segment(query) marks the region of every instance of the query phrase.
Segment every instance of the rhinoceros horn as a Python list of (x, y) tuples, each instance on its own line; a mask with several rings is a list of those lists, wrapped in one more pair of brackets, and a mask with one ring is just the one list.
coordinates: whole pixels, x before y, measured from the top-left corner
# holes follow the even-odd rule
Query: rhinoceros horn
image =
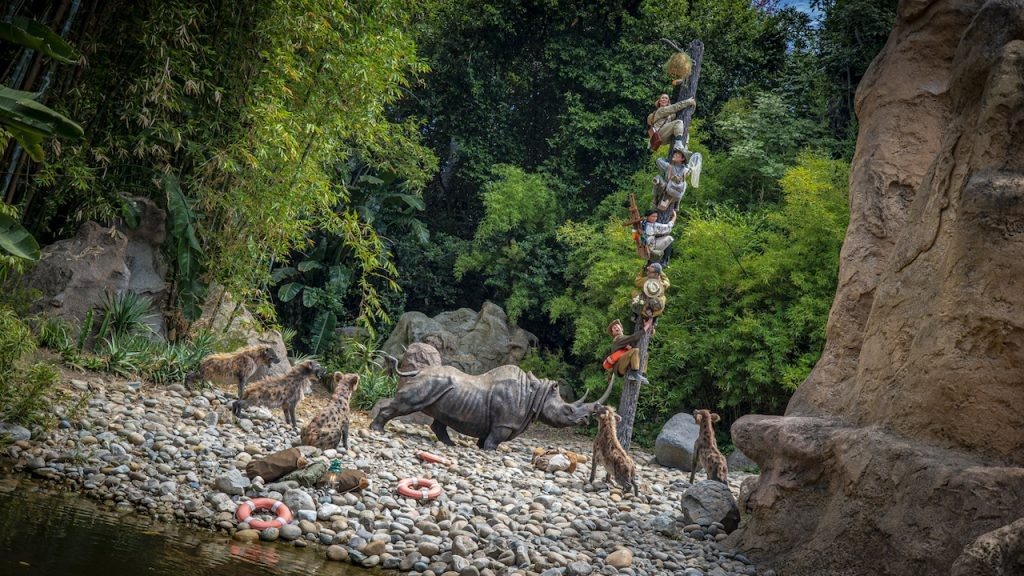
[[(615, 376), (614, 369), (610, 374), (609, 382), (602, 396), (594, 402), (588, 405), (591, 411), (596, 410), (597, 407), (603, 405), (610, 395), (613, 387)], [(586, 397), (586, 393), (584, 397), (574, 403), (576, 405), (581, 407), (585, 406), (584, 401)]]
[(394, 357), (382, 351), (378, 351), (379, 354), (385, 358), (393, 363), (393, 371), (401, 377), (412, 377), (417, 375), (421, 370), (416, 370), (409, 372), (404, 372), (398, 369), (398, 360)]

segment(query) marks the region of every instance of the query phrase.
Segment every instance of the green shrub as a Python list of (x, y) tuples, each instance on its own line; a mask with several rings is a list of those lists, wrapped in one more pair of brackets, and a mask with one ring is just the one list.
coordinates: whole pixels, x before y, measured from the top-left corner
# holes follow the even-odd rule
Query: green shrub
[(103, 319), (100, 326), (97, 338), (101, 340), (105, 338), (109, 332), (112, 336), (121, 337), (136, 334), (152, 333), (152, 329), (146, 321), (153, 318), (152, 304), (149, 300), (133, 292), (126, 291), (116, 295), (106, 294), (104, 300)]
[(54, 424), (53, 407), (55, 399), (55, 388), (60, 376), (56, 369), (44, 363), (27, 364), (28, 357), (36, 351), (37, 344), (29, 326), (18, 317), (10, 307), (0, 307), (0, 421), (28, 426), (50, 427)]
[(328, 355), (331, 360), (325, 360), (328, 369), (340, 371), (346, 373), (365, 373), (380, 370), (379, 350), (378, 341), (365, 341), (350, 337), (341, 337)]
[(184, 381), (187, 374), (196, 369), (203, 358), (213, 352), (217, 348), (218, 340), (210, 330), (202, 330), (189, 340), (165, 344), (158, 346), (156, 352), (143, 367), (143, 377), (148, 381), (159, 384)]
[(385, 375), (376, 371), (370, 371), (361, 374), (359, 385), (355, 394), (351, 401), (352, 408), (358, 410), (368, 410), (372, 408), (377, 401), (383, 398), (389, 398), (393, 396), (397, 388), (397, 378)]

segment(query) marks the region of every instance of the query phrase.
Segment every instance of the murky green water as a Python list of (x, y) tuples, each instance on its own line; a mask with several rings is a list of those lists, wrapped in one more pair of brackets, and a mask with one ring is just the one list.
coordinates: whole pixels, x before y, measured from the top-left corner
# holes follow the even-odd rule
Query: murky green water
[(183, 525), (161, 523), (133, 514), (123, 515), (79, 496), (47, 491), (28, 481), (15, 478), (0, 478), (0, 576), (109, 576), (132, 575), (175, 576), (227, 576), (288, 575), (366, 576), (373, 573), (345, 564), (327, 561), (322, 550), (300, 549), (276, 543), (243, 544), (230, 540), (226, 534), (202, 531)]

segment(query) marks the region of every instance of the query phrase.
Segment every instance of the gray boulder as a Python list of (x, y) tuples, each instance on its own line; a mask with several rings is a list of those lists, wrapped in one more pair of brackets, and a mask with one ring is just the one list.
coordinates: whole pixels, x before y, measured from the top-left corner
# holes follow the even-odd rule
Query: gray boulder
[[(133, 198), (132, 203), (139, 216), (139, 226), (133, 230), (125, 226), (118, 226), (118, 230), (127, 238), (125, 258), (129, 273), (128, 290), (146, 298), (154, 304), (154, 311), (158, 311), (159, 306), (167, 299), (168, 284), (165, 280), (167, 273), (167, 266), (161, 254), (161, 247), (166, 239), (166, 213), (151, 200), (144, 198)], [(154, 314), (145, 319), (156, 335), (166, 336), (164, 318), (163, 314)]]
[(300, 488), (298, 489), (290, 489), (284, 493), (283, 500), (284, 504), (294, 513), (301, 510), (307, 510), (316, 511), (316, 506), (312, 497), (304, 490)]
[(693, 447), (699, 435), (699, 428), (692, 414), (683, 412), (675, 415), (663, 426), (656, 440), (655, 447), (655, 459), (660, 465), (687, 471), (691, 470)]
[(27, 429), (19, 425), (11, 424), (4, 422), (0, 422), (0, 441), (5, 438), (12, 442), (31, 440), (31, 432)]
[(729, 471), (751, 471), (759, 469), (757, 463), (752, 460), (743, 453), (739, 448), (735, 448), (726, 458)]
[(136, 293), (153, 303), (153, 313), (144, 319), (161, 339), (166, 335), (164, 319), (158, 308), (166, 299), (168, 286), (166, 281), (167, 267), (161, 256), (161, 247), (166, 239), (166, 213), (149, 199), (134, 199), (133, 203), (140, 218), (140, 224), (135, 230), (122, 225), (110, 229), (94, 222), (85, 222), (73, 238), (56, 242), (43, 248), (40, 261), (26, 277), (24, 283), (27, 288), (38, 290), (42, 295), (34, 304), (33, 311), (65, 320), (79, 327), (89, 311), (101, 312), (106, 294), (119, 294), (127, 291)]
[(684, 491), (681, 500), (682, 511), (685, 519), (688, 523), (695, 523), (705, 527), (717, 522), (723, 525), (726, 532), (731, 532), (738, 527), (740, 519), (740, 511), (734, 498), (727, 485), (711, 480), (703, 480)]
[(244, 495), (245, 491), (251, 484), (250, 479), (237, 469), (231, 469), (225, 474), (215, 479), (215, 486), (220, 492), (231, 495)]
[(486, 301), (479, 312), (466, 308), (442, 313), (432, 318), (420, 312), (409, 312), (402, 315), (389, 338), (383, 346), (384, 351), (396, 357), (401, 357), (408, 346), (418, 342), (429, 344), (439, 351), (444, 365), (449, 365), (469, 374), (480, 374), (502, 365), (518, 365), (530, 349), (538, 344), (536, 336), (520, 328), (509, 325), (507, 315), (499, 306)]
[(26, 288), (40, 291), (41, 295), (33, 304), (32, 311), (63, 319), (78, 327), (91, 309), (97, 313), (102, 310), (106, 293), (116, 294), (128, 290), (130, 277), (127, 261), (128, 238), (122, 233), (102, 226), (94, 222), (84, 222), (75, 237), (50, 244), (42, 249), (40, 261), (25, 278), (23, 283)]

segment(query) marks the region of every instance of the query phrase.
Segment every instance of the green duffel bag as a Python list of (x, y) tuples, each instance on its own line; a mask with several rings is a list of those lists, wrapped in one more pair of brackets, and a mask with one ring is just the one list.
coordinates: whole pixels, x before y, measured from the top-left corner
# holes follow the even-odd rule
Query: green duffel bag
[(321, 460), (317, 460), (302, 469), (294, 471), (280, 478), (279, 482), (294, 481), (303, 487), (315, 487), (323, 475), (327, 472), (328, 468), (327, 463)]

